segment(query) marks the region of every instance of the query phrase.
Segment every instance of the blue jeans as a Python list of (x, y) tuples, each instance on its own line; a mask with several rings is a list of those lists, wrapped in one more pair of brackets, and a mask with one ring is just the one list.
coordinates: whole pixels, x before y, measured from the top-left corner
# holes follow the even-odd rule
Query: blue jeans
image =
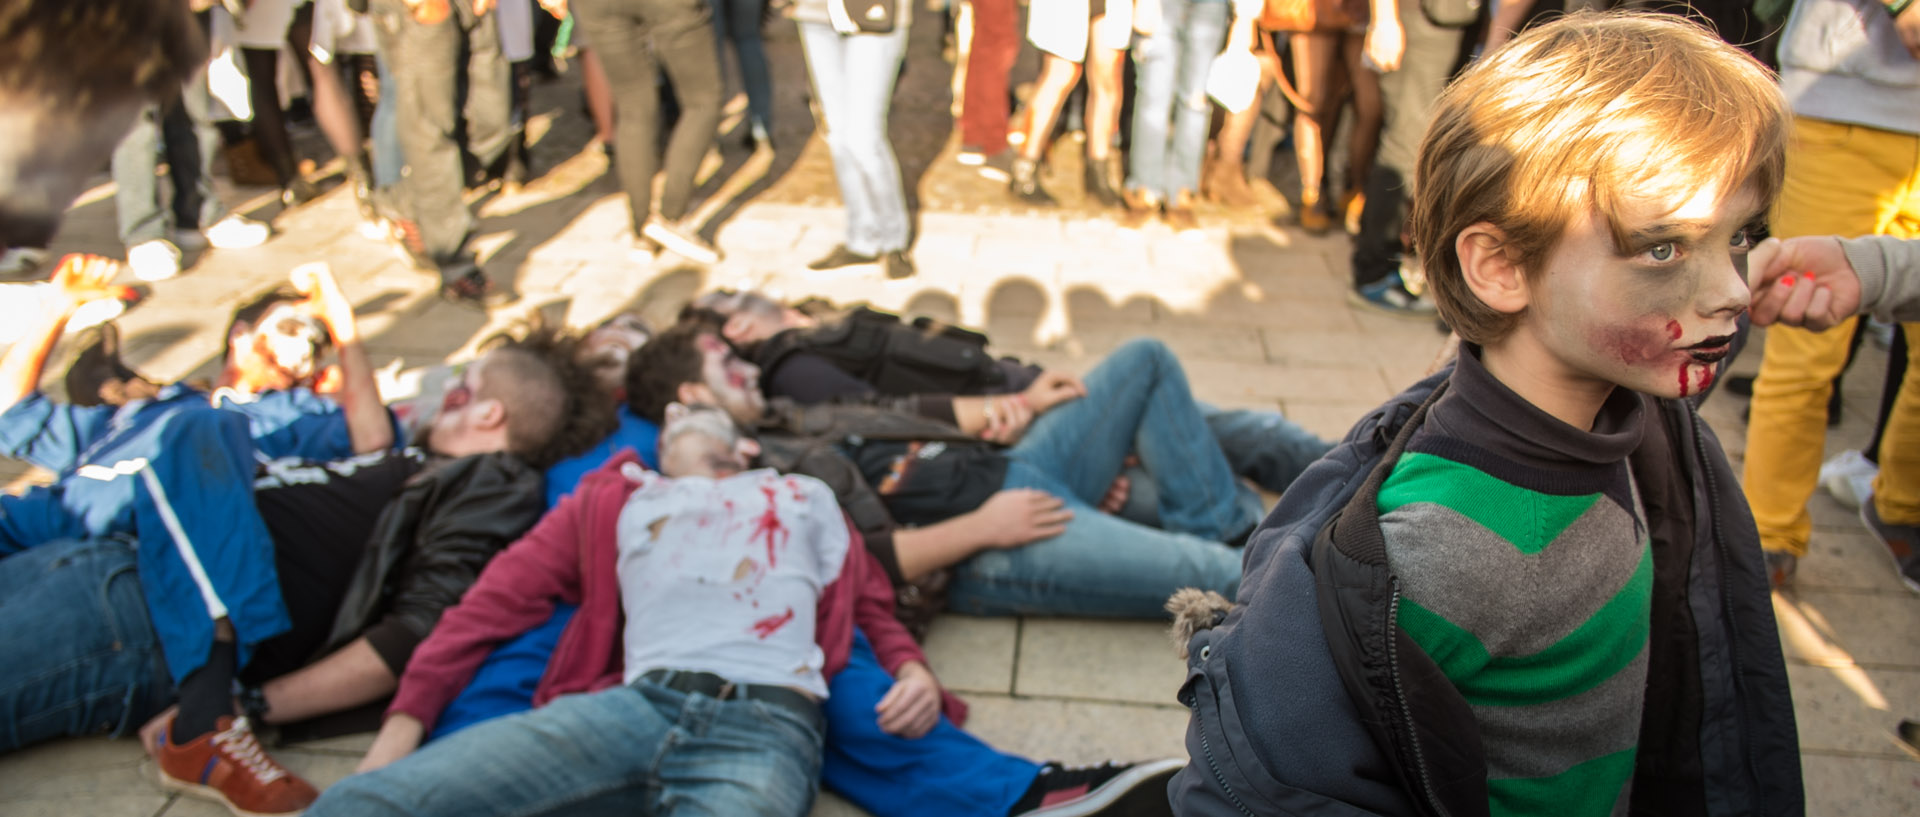
[(0, 718), (0, 753), (53, 739), (91, 734), (127, 735), (167, 705), (173, 694), (164, 657), (149, 617), (138, 574), (136, 548), (129, 539), (109, 538), (52, 542), (0, 559), (0, 620), (13, 623), (0, 632)]
[[(1235, 594), (1241, 573), (1241, 553), (1220, 541), (1244, 533), (1259, 520), (1257, 505), (1250, 508), (1193, 399), (1177, 359), (1159, 341), (1143, 339), (1124, 344), (1085, 377), (1088, 395), (1045, 413), (1012, 450), (1004, 488), (1039, 488), (1060, 497), (1075, 514), (1063, 534), (1018, 548), (980, 552), (957, 567), (950, 591), (953, 610), (978, 614), (1054, 614), (1157, 618), (1168, 595), (1185, 586)], [(1130, 454), (1136, 454), (1158, 486), (1162, 531), (1102, 513), (1095, 509)]]
[(830, 679), (830, 696), (825, 705), (828, 743), (821, 772), (824, 785), (871, 814), (923, 817), (1001, 817), (1026, 792), (1040, 771), (1039, 763), (999, 752), (942, 716), (933, 730), (919, 739), (906, 739), (879, 730), (875, 707), (895, 682), (877, 660), (865, 635), (857, 630), (848, 665)]
[(1165, 202), (1181, 191), (1197, 192), (1211, 118), (1211, 106), (1205, 86), (1212, 60), (1223, 49), (1229, 17), (1229, 4), (1220, 0), (1162, 0), (1162, 20), (1156, 33), (1148, 38), (1136, 35), (1132, 51), (1137, 64), (1134, 114), (1127, 189), (1150, 192)]
[[(220, 146), (220, 136), (209, 120), (210, 93), (204, 71), (185, 84), (177, 105), (148, 104), (112, 155), (111, 167), (117, 190), (115, 198), (120, 241), (128, 248), (147, 241), (169, 238), (169, 227), (188, 231), (207, 228), (225, 216), (227, 211), (213, 190), (213, 158)], [(168, 164), (171, 190), (170, 201), (163, 202), (156, 172), (163, 154)]]
[(385, 188), (399, 183), (405, 166), (405, 158), (401, 151), (398, 131), (397, 88), (389, 62), (382, 52), (376, 55), (380, 87), (379, 97), (370, 124), (370, 138), (372, 142), (372, 187)]
[[(1224, 410), (1202, 403), (1198, 407), (1234, 474), (1276, 494), (1281, 493), (1310, 465), (1330, 450), (1334, 444), (1290, 422), (1280, 412), (1242, 409)], [(1117, 514), (1124, 518), (1154, 527), (1162, 527), (1158, 509), (1160, 488), (1153, 477), (1144, 468), (1134, 467), (1126, 471), (1132, 485), (1126, 504)], [(1261, 498), (1243, 485), (1241, 500), (1256, 515), (1263, 514)]]
[(910, 237), (910, 223), (899, 166), (888, 137), (888, 115), (895, 84), (907, 43), (908, 26), (898, 26), (889, 34), (842, 35), (825, 23), (798, 23), (808, 68), (822, 113), (835, 175), (848, 218), (845, 246), (856, 254), (875, 255), (908, 248)]
[(709, 0), (713, 9), (713, 22), (716, 40), (720, 42), (732, 41), (738, 62), (742, 83), (748, 98), (750, 120), (757, 132), (764, 134), (770, 130), (773, 104), (771, 73), (761, 34), (765, 0)]
[(800, 817), (808, 812), (817, 790), (823, 726), (819, 711), (802, 712), (747, 699), (723, 701), (642, 681), (589, 694), (563, 696), (542, 708), (488, 721), (436, 742), (380, 770), (347, 778), (327, 790), (306, 812), (309, 817), (381, 815), (469, 817), (546, 815), (712, 815), (716, 817)]

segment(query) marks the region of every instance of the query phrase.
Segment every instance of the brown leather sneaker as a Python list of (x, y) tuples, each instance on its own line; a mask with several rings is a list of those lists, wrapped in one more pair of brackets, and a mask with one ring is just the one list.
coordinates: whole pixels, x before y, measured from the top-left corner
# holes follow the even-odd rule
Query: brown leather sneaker
[(1201, 229), (1194, 208), (1194, 194), (1190, 191), (1179, 191), (1165, 209), (1165, 218), (1169, 227), (1178, 235), (1187, 236), (1199, 236)]
[(1128, 189), (1123, 192), (1122, 198), (1125, 205), (1125, 211), (1121, 218), (1121, 225), (1128, 229), (1141, 229), (1159, 212), (1160, 203), (1155, 195), (1139, 189)]
[(279, 764), (261, 748), (246, 719), (228, 716), (218, 719), (216, 730), (179, 746), (171, 742), (172, 721), (159, 737), (155, 756), (162, 788), (219, 802), (240, 817), (276, 817), (300, 814), (319, 797), (316, 788)]

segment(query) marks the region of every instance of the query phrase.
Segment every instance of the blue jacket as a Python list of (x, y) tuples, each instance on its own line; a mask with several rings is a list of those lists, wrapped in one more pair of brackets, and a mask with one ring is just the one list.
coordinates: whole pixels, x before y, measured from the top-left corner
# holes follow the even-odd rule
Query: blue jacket
[[(1381, 549), (1368, 549), (1366, 501), (1347, 509), (1417, 408), (1448, 374), (1426, 378), (1363, 418), (1340, 445), (1302, 474), (1249, 542), (1238, 603), (1218, 627), (1198, 632), (1189, 643), (1188, 675), (1178, 695), (1193, 713), (1186, 741), (1192, 760), (1169, 785), (1172, 806), (1182, 817), (1236, 817), (1258, 815), (1483, 815), (1488, 812), (1484, 755), (1470, 710), (1447, 679), (1395, 624), (1397, 590)], [(1687, 401), (1647, 399), (1650, 429), (1630, 462), (1649, 511), (1656, 569), (1648, 696), (1632, 793), (1634, 813), (1726, 815), (1800, 815), (1804, 810), (1796, 728), (1758, 536), (1736, 480), (1714, 436)]]

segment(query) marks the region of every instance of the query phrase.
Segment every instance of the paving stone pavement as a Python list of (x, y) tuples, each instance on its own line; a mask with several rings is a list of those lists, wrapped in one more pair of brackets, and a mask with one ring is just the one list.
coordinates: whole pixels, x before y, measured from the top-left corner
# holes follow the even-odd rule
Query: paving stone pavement
[[(409, 270), (385, 244), (360, 236), (352, 204), (341, 190), (293, 213), (262, 204), (251, 211), (276, 218), (279, 236), (258, 250), (206, 252), (186, 276), (156, 285), (153, 297), (121, 319), (131, 364), (163, 378), (212, 374), (227, 310), (306, 260), (327, 259), (361, 313), (369, 347), (396, 394), (405, 390), (403, 373), (469, 355), (479, 340), (535, 311), (581, 323), (630, 307), (662, 323), (693, 293), (716, 286), (760, 286), (790, 296), (816, 295), (940, 317), (989, 330), (1000, 352), (1083, 371), (1124, 340), (1143, 334), (1163, 339), (1182, 357), (1198, 397), (1224, 406), (1275, 408), (1317, 433), (1336, 438), (1358, 417), (1426, 369), (1441, 341), (1433, 326), (1356, 311), (1344, 302), (1346, 239), (1309, 237), (1244, 216), (1208, 212), (1202, 238), (1180, 238), (1158, 226), (1134, 233), (1087, 209), (1039, 212), (1019, 208), (950, 160), (948, 105), (935, 25), (920, 30), (893, 123), (909, 178), (918, 180), (918, 277), (887, 282), (871, 267), (810, 274), (802, 264), (839, 240), (842, 222), (824, 148), (811, 132), (801, 83), (780, 83), (779, 149), (770, 157), (726, 146), (707, 194), (746, 194), (708, 204), (711, 233), (728, 258), (711, 268), (630, 259), (626, 206), (599, 153), (580, 150), (586, 138), (569, 83), (541, 87), (535, 96), (535, 157), (544, 175), (520, 192), (484, 197), (479, 239), (490, 272), (522, 293), (520, 302), (485, 314), (440, 302), (430, 277)], [(1885, 554), (1848, 511), (1823, 494), (1813, 500), (1817, 535), (1795, 591), (1775, 597), (1803, 744), (1810, 814), (1869, 817), (1915, 812), (1920, 799), (1920, 766), (1896, 748), (1889, 729), (1902, 717), (1920, 717), (1920, 601), (1893, 579)], [(974, 705), (970, 729), (1009, 752), (1075, 762), (1182, 755), (1186, 713), (1172, 697), (1182, 673), (1160, 623), (1056, 619), (990, 619), (944, 616), (926, 644), (936, 672)], [(161, 794), (135, 741), (102, 737), (61, 741), (0, 757), (0, 813), (14, 817), (195, 817), (225, 813), (211, 804)], [(1828, 451), (1861, 446), (1869, 435), (1885, 353), (1869, 345), (1845, 383), (1846, 420), (1830, 434)], [(322, 786), (351, 772), (369, 735), (275, 747), (274, 754)], [(102, 186), (79, 204), (54, 249), (116, 252), (110, 189)], [(1736, 459), (1745, 446), (1738, 399), (1722, 396), (1704, 411)], [(793, 36), (777, 24), (768, 29), (778, 77), (802, 77)], [(824, 794), (815, 815), (860, 815), (861, 811)], [(270, 199), (261, 190), (221, 190), (229, 201), (242, 206)], [(1756, 343), (1736, 368), (1757, 367)]]

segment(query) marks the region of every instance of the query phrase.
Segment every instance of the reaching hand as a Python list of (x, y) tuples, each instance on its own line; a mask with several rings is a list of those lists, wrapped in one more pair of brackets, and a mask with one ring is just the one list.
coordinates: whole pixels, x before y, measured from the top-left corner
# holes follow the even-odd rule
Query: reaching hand
[(424, 725), (417, 719), (407, 714), (395, 714), (388, 717), (377, 734), (367, 753), (355, 771), (361, 773), (372, 771), (390, 764), (406, 756), (419, 747), (424, 738)]
[(111, 283), (124, 267), (118, 262), (101, 256), (84, 254), (70, 254), (62, 258), (51, 279), (55, 289), (73, 305), (77, 307), (93, 301), (118, 298), (122, 290)]
[(900, 667), (893, 685), (875, 708), (879, 726), (884, 732), (908, 739), (917, 739), (925, 735), (939, 722), (941, 700), (940, 687), (931, 670), (921, 663), (913, 660)]
[(1074, 513), (1065, 509), (1063, 501), (1043, 491), (1032, 489), (1012, 489), (997, 492), (971, 514), (977, 531), (987, 546), (1001, 549), (1017, 547), (1062, 534)]
[(323, 262), (312, 262), (295, 267), (289, 274), (289, 282), (295, 291), (306, 297), (306, 309), (326, 326), (336, 342), (342, 344), (350, 342), (357, 337), (353, 306), (341, 290), (328, 265)]
[(1862, 294), (1858, 275), (1847, 259), (1840, 241), (1832, 236), (1807, 236), (1783, 240), (1770, 238), (1755, 247), (1748, 257), (1748, 281), (1752, 293), (1750, 311), (1753, 322), (1762, 326), (1778, 323), (1820, 331), (1831, 327), (1857, 314), (1861, 304)]
[(1059, 372), (1043, 371), (1029, 387), (1021, 393), (1036, 414), (1042, 414), (1059, 404), (1083, 397), (1087, 394), (1085, 384), (1077, 376)]
[(568, 13), (568, 0), (539, 0), (539, 5), (553, 17), (556, 19), (564, 19)]

